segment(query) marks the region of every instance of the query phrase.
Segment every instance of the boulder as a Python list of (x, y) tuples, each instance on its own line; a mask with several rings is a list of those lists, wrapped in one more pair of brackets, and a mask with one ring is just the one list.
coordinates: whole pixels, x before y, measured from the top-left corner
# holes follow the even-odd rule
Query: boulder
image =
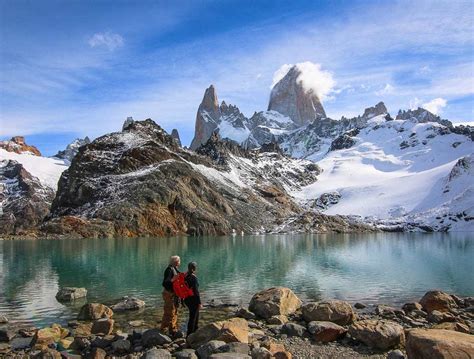
[(433, 329), (442, 329), (456, 331), (469, 334), (470, 330), (468, 326), (464, 324), (456, 322), (444, 322), (433, 326)]
[(291, 289), (282, 287), (276, 287), (267, 289), (255, 294), (250, 301), (249, 310), (258, 316), (266, 319), (276, 315), (288, 315), (293, 313), (300, 308), (302, 303), (300, 299), (295, 295)]
[(282, 325), (288, 322), (288, 318), (284, 315), (275, 315), (267, 319), (267, 323), (271, 325)]
[(282, 326), (282, 330), (280, 331), (284, 334), (286, 334), (289, 336), (295, 336), (302, 337), (306, 331), (305, 327), (301, 325), (293, 323), (287, 323)]
[(87, 337), (91, 334), (92, 324), (93, 323), (79, 323), (77, 327), (73, 330), (74, 335), (72, 336), (77, 337)]
[(111, 318), (113, 315), (113, 310), (108, 307), (102, 304), (98, 303), (89, 303), (82, 306), (78, 315), (78, 320), (95, 320), (103, 318)]
[(61, 338), (61, 328), (56, 326), (54, 327), (49, 327), (38, 330), (35, 336), (35, 344), (40, 345), (45, 345), (47, 346), (51, 344), (58, 343)]
[(149, 350), (144, 354), (142, 355), (141, 359), (171, 359), (172, 357), (170, 352), (164, 349), (163, 349), (154, 348)]
[(446, 312), (453, 308), (457, 306), (453, 298), (448, 294), (444, 292), (440, 291), (429, 291), (424, 295), (420, 301), (420, 303), (425, 311), (429, 313), (433, 311), (433, 310), (437, 310), (441, 312)]
[(74, 339), (74, 340), (70, 347), (71, 349), (75, 349), (79, 351), (81, 351), (87, 348), (91, 345), (91, 343), (89, 339), (84, 337), (80, 337), (76, 336)]
[(366, 305), (362, 303), (358, 302), (354, 304), (354, 307), (357, 309), (362, 309), (366, 308)]
[(303, 317), (306, 322), (317, 321), (329, 321), (340, 325), (344, 325), (352, 323), (355, 319), (355, 315), (353, 311), (352, 306), (347, 302), (339, 300), (327, 300), (329, 301), (316, 302), (308, 303), (302, 307)]
[(144, 301), (134, 297), (124, 297), (123, 296), (122, 301), (110, 307), (114, 311), (138, 310), (146, 306)]
[(405, 344), (405, 339), (403, 327), (398, 324), (397, 323), (385, 320), (363, 320), (352, 324), (349, 328), (349, 333), (353, 338), (362, 342), (368, 346), (374, 348), (385, 350)]
[(433, 310), (428, 314), (427, 319), (429, 322), (434, 323), (450, 322), (454, 322), (456, 318), (455, 317), (455, 316), (448, 312), (441, 312), (437, 310)]
[(24, 338), (20, 337), (15, 337), (17, 338), (12, 339), (10, 343), (11, 349), (14, 350), (23, 350), (28, 349), (32, 347), (34, 338), (32, 337), (28, 337)]
[(331, 322), (323, 321), (313, 321), (308, 324), (308, 331), (312, 334), (315, 341), (324, 343), (334, 341), (342, 337), (346, 334), (347, 330), (343, 327)]
[(198, 358), (203, 359), (207, 359), (213, 354), (219, 352), (219, 348), (225, 346), (226, 342), (218, 340), (212, 340), (200, 346), (196, 351)]
[(173, 353), (173, 356), (177, 359), (198, 359), (198, 358), (193, 349), (183, 349), (183, 350)]
[(124, 339), (120, 339), (112, 343), (112, 348), (114, 352), (114, 353), (121, 354), (125, 354), (129, 352), (131, 347), (131, 343), (127, 340)]
[(114, 321), (113, 319), (105, 318), (100, 318), (102, 319), (95, 320), (92, 326), (91, 331), (92, 334), (108, 335), (112, 333), (114, 325)]
[(157, 329), (149, 329), (142, 334), (142, 342), (145, 347), (150, 347), (158, 345), (170, 344), (172, 341), (169, 337), (163, 334)]
[(256, 317), (256, 315), (248, 310), (249, 309), (241, 308), (236, 312), (236, 316), (239, 317), (249, 320), (255, 319)]
[(187, 341), (190, 346), (195, 349), (212, 340), (220, 340), (227, 343), (232, 342), (237, 342), (248, 343), (249, 326), (246, 320), (241, 318), (233, 318), (228, 320), (211, 323), (198, 329), (198, 330), (187, 337)]
[(292, 357), (291, 353), (290, 353), (285, 349), (284, 345), (280, 343), (276, 343), (272, 341), (268, 342), (266, 342), (262, 344), (263, 347), (269, 350), (273, 357), (280, 359), (291, 359)]
[(250, 350), (249, 344), (245, 343), (236, 342), (232, 342), (224, 345), (219, 348), (219, 352), (228, 352), (237, 353), (248, 354)]
[(95, 347), (97, 348), (93, 348), (89, 354), (89, 355), (85, 356), (89, 359), (105, 359), (105, 358), (107, 354), (102, 348)]
[(13, 338), (13, 334), (9, 331), (8, 330), (0, 329), (0, 343), (3, 342), (8, 342)]
[(251, 359), (251, 357), (249, 355), (240, 353), (215, 353), (217, 354), (213, 354), (208, 358), (211, 359)]
[(398, 350), (393, 350), (388, 353), (387, 354), (387, 359), (405, 359), (405, 356), (402, 351)]
[(406, 313), (409, 313), (415, 310), (422, 310), (422, 306), (420, 303), (416, 302), (409, 302), (411, 303), (406, 303), (402, 306), (402, 310)]
[(271, 352), (267, 349), (262, 347), (260, 347), (252, 349), (251, 354), (252, 359), (271, 359), (272, 357), (272, 356)]
[(85, 288), (71, 287), (65, 287), (60, 289), (56, 295), (56, 299), (61, 302), (64, 301), (72, 301), (77, 299), (86, 297), (87, 295), (87, 291)]
[(474, 357), (474, 336), (467, 334), (449, 330), (431, 329), (414, 329), (409, 331), (407, 335), (406, 350), (409, 359), (442, 359), (447, 358), (466, 359), (470, 359)]

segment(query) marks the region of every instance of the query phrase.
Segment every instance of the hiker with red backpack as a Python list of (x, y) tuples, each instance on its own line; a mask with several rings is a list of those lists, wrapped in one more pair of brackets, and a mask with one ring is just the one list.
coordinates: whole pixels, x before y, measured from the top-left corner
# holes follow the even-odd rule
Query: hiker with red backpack
[(196, 276), (197, 266), (196, 262), (190, 262), (188, 265), (188, 273), (179, 273), (176, 279), (173, 283), (173, 287), (174, 291), (179, 298), (182, 299), (189, 310), (189, 317), (187, 329), (187, 334), (188, 336), (198, 329), (199, 311), (202, 307), (199, 290), (199, 284)]
[(180, 300), (174, 290), (174, 283), (178, 278), (179, 272), (178, 268), (180, 265), (180, 257), (175, 255), (170, 257), (170, 262), (164, 273), (164, 278), (162, 284), (164, 288), (162, 295), (163, 295), (164, 305), (164, 310), (161, 325), (161, 331), (164, 332), (168, 329), (170, 336), (175, 337), (179, 336), (178, 325), (178, 309)]

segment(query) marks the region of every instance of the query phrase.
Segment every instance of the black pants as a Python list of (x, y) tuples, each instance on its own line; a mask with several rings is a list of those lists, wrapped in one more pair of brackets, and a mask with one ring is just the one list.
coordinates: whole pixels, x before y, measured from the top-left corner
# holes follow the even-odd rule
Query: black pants
[(187, 329), (187, 335), (189, 336), (190, 334), (194, 332), (198, 329), (199, 313), (199, 304), (196, 297), (192, 296), (187, 298), (184, 301), (185, 305), (188, 307), (189, 311), (189, 319)]

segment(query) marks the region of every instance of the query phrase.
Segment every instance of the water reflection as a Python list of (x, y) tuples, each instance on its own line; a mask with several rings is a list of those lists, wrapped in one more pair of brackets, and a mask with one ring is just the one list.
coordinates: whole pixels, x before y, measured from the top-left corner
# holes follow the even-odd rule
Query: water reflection
[(206, 300), (215, 299), (242, 304), (248, 302), (252, 294), (261, 289), (277, 285), (288, 286), (304, 299), (339, 298), (369, 303), (380, 302), (394, 304), (418, 298), (428, 289), (438, 288), (464, 295), (474, 295), (473, 263), (474, 251), (471, 233), (453, 234), (295, 235), (227, 237), (110, 239), (11, 241), (0, 241), (0, 313), (21, 322), (41, 323), (68, 319), (76, 314), (80, 303), (71, 306), (58, 303), (54, 297), (60, 286), (86, 287), (89, 291), (88, 300), (110, 303), (125, 295), (135, 295), (145, 299), (149, 308), (159, 307), (161, 303), (161, 287), (162, 273), (171, 254), (179, 254), (184, 264), (191, 260), (198, 261), (202, 289)]

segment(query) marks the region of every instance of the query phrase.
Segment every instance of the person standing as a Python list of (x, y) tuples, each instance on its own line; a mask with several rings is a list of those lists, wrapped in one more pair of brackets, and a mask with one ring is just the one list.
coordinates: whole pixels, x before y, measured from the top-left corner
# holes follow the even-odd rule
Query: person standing
[(180, 265), (180, 257), (176, 255), (170, 257), (169, 264), (164, 273), (164, 278), (162, 284), (164, 288), (162, 295), (164, 302), (164, 310), (160, 329), (162, 332), (169, 331), (169, 335), (174, 336), (178, 335), (178, 316), (179, 298), (175, 294), (173, 290), (173, 282), (177, 279), (179, 272), (178, 268)]
[(189, 311), (189, 317), (187, 329), (187, 337), (198, 329), (199, 311), (202, 307), (199, 290), (199, 284), (197, 276), (196, 277), (197, 266), (196, 262), (190, 262), (188, 265), (188, 271), (185, 278), (186, 283), (193, 293), (192, 295), (184, 299), (184, 304), (188, 307)]

